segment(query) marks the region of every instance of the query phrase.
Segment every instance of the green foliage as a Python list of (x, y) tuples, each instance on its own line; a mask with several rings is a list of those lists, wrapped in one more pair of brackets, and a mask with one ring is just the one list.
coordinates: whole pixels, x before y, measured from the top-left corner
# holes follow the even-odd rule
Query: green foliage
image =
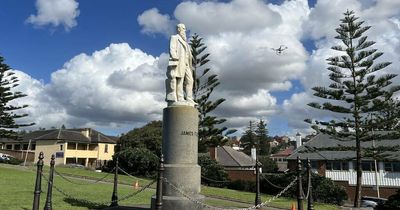
[(388, 200), (382, 205), (383, 204), (379, 204), (377, 208), (379, 210), (400, 210), (400, 189), (398, 189), (396, 194), (389, 196)]
[(210, 186), (221, 187), (225, 187), (228, 182), (228, 176), (224, 169), (222, 165), (221, 165), (210, 157), (205, 155), (200, 155), (198, 159), (198, 163), (201, 167), (202, 183)]
[[(347, 195), (345, 190), (342, 186), (335, 184), (331, 179), (312, 173), (312, 188), (313, 190), (312, 194), (314, 201), (318, 202), (329, 203), (338, 205), (342, 205), (345, 200), (347, 200)], [(269, 181), (273, 183), (279, 187), (285, 187), (296, 177), (296, 173), (290, 173), (286, 174), (264, 175)], [(261, 179), (261, 192), (269, 194), (274, 195), (280, 192), (282, 189), (271, 185), (263, 179)], [(291, 187), (283, 196), (291, 197), (295, 198), (297, 194), (296, 187)], [(306, 176), (304, 173), (302, 182), (304, 193), (307, 194), (307, 187), (308, 185)]]
[(129, 173), (133, 175), (151, 176), (155, 176), (159, 159), (153, 152), (145, 148), (126, 148), (119, 153), (119, 166)]
[(161, 152), (162, 132), (162, 121), (153, 121), (140, 128), (136, 128), (123, 135), (120, 137), (121, 147), (122, 151), (126, 148), (145, 148), (152, 152), (158, 156), (160, 156)]
[[(313, 182), (312, 180), (313, 189), (313, 193), (312, 195), (315, 201), (326, 203), (329, 203), (339, 205), (343, 205), (344, 201), (348, 198), (346, 191), (343, 187), (334, 183), (331, 179), (320, 176), (313, 176)], [(302, 186), (306, 186), (308, 185), (304, 185)]]
[(250, 155), (251, 151), (251, 148), (255, 147), (257, 144), (257, 138), (255, 132), (255, 127), (254, 122), (250, 121), (249, 120), (249, 125), (247, 128), (247, 129), (242, 136), (240, 140), (241, 141), (241, 145), (243, 145), (243, 152), (249, 155)]
[[(338, 51), (341, 55), (328, 58), (327, 61), (329, 65), (328, 69), (330, 72), (329, 77), (332, 82), (328, 87), (317, 87), (311, 88), (315, 91), (314, 95), (325, 100), (322, 104), (314, 102), (307, 105), (316, 109), (325, 110), (332, 112), (337, 113), (338, 120), (323, 121), (317, 121), (311, 126), (318, 131), (329, 134), (340, 140), (355, 140), (357, 159), (356, 163), (357, 177), (357, 183), (355, 201), (355, 206), (359, 207), (361, 195), (361, 181), (362, 177), (361, 166), (361, 157), (374, 155), (373, 153), (363, 152), (361, 146), (361, 141), (369, 141), (375, 139), (384, 139), (394, 134), (382, 135), (384, 134), (372, 134), (372, 130), (379, 129), (386, 119), (379, 116), (381, 111), (387, 109), (388, 102), (395, 92), (399, 90), (400, 86), (391, 86), (391, 80), (398, 75), (392, 74), (378, 74), (377, 72), (392, 64), (388, 62), (375, 63), (375, 62), (383, 53), (371, 48), (376, 42), (366, 40), (367, 36), (363, 35), (371, 26), (363, 26), (364, 21), (358, 21), (358, 17), (355, 16), (353, 11), (346, 11), (339, 27), (335, 30), (338, 34), (335, 38), (342, 41), (342, 45), (333, 46), (332, 49)], [(312, 120), (306, 120), (306, 122), (312, 122)]]
[(376, 123), (377, 129), (378, 130), (383, 130), (385, 131), (390, 130), (394, 130), (399, 131), (400, 129), (400, 103), (399, 99), (392, 99), (392, 98), (385, 102), (386, 104), (385, 108), (379, 111), (377, 115), (374, 115), (378, 118), (377, 121), (381, 123)]
[(193, 57), (193, 76), (195, 79), (193, 91), (194, 100), (198, 103), (197, 108), (199, 112), (199, 152), (206, 152), (208, 146), (224, 146), (228, 139), (225, 137), (237, 131), (221, 125), (227, 120), (210, 115), (215, 109), (226, 100), (222, 98), (216, 99), (214, 102), (210, 97), (214, 90), (220, 83), (217, 74), (211, 74), (210, 68), (206, 67), (206, 65), (209, 61), (208, 57), (210, 54), (205, 52), (207, 48), (200, 37), (196, 34), (191, 37), (190, 43)]
[(255, 133), (257, 141), (259, 151), (259, 155), (269, 155), (270, 153), (270, 146), (269, 141), (270, 143), (271, 139), (268, 135), (268, 132), (267, 125), (264, 120), (260, 119), (255, 130)]
[(120, 140), (121, 146), (120, 151), (115, 155), (119, 155), (119, 161), (122, 168), (130, 173), (137, 175), (151, 176), (155, 175), (159, 159), (158, 157), (161, 155), (162, 129), (162, 121), (153, 121), (140, 128), (136, 128), (130, 131), (126, 134), (121, 136)]
[(13, 100), (27, 96), (21, 92), (13, 92), (13, 88), (18, 87), (18, 78), (14, 75), (15, 73), (11, 71), (10, 67), (4, 63), (4, 58), (0, 56), (0, 137), (7, 138), (17, 138), (17, 133), (11, 129), (16, 129), (22, 127), (34, 125), (34, 123), (30, 123), (24, 124), (15, 122), (16, 119), (22, 118), (27, 116), (27, 114), (21, 114), (15, 111), (28, 107), (24, 105), (19, 106), (14, 104), (15, 105), (10, 104)]
[(276, 161), (272, 160), (269, 156), (259, 156), (258, 160), (262, 165), (262, 172), (265, 173), (273, 173), (278, 171), (278, 167)]

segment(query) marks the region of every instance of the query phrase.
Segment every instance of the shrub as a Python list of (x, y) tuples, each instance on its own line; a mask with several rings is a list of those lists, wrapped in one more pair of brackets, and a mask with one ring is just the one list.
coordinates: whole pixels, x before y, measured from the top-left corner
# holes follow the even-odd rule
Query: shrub
[(226, 186), (229, 181), (228, 176), (224, 169), (222, 165), (221, 165), (210, 157), (205, 155), (200, 155), (198, 159), (198, 162), (201, 167), (202, 183), (211, 186), (218, 187), (222, 187)]
[[(119, 153), (119, 166), (127, 172), (133, 175), (140, 175), (150, 177), (152, 177), (156, 175), (159, 158), (153, 153), (149, 150), (145, 148), (127, 148)], [(112, 165), (116, 165), (113, 162)]]
[(325, 203), (330, 203), (338, 205), (343, 205), (344, 201), (348, 198), (347, 194), (343, 186), (338, 185), (334, 183), (331, 179), (316, 175), (317, 176), (313, 176), (313, 182), (312, 180), (313, 190), (313, 194), (312, 194), (315, 201), (317, 201)]
[[(342, 186), (335, 184), (331, 179), (321, 176), (317, 174), (312, 174), (312, 186), (313, 190), (312, 194), (314, 201), (326, 203), (330, 203), (338, 205), (342, 205), (345, 200), (347, 200), (347, 194), (345, 190)], [(286, 187), (295, 177), (297, 173), (287, 173), (289, 174), (271, 175), (264, 175), (271, 183), (280, 187)], [(261, 188), (261, 192), (273, 195), (278, 193), (283, 189), (270, 185), (266, 180), (262, 179), (260, 183)], [(297, 193), (296, 184), (288, 190), (284, 195), (288, 197), (296, 197)], [(305, 173), (303, 176), (303, 182), (302, 182), (304, 193), (307, 194), (307, 189), (308, 185), (306, 175)]]

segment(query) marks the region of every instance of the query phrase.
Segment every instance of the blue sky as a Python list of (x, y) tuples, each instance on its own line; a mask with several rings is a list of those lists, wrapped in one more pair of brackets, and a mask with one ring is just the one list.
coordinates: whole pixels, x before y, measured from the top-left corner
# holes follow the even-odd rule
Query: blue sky
[[(271, 135), (293, 135), (297, 132), (307, 133), (311, 130), (301, 120), (308, 117), (326, 117), (326, 114), (316, 113), (304, 106), (312, 98), (310, 88), (316, 85), (326, 84), (324, 59), (330, 55), (329, 48), (334, 42), (334, 30), (343, 11), (343, 4), (354, 10), (369, 24), (376, 24), (385, 31), (372, 30), (371, 37), (379, 41), (389, 60), (397, 62), (396, 57), (399, 41), (399, 12), (393, 8), (400, 6), (397, 2), (368, 0), (308, 1), (304, 0), (292, 1), (235, 0), (231, 1), (127, 0), (112, 1), (106, 0), (87, 1), (59, 0), (50, 3), (43, 0), (19, 2), (12, 0), (3, 0), (0, 9), (0, 23), (3, 29), (0, 35), (0, 54), (12, 68), (20, 71), (21, 79), (20, 90), (29, 94), (21, 103), (31, 104), (28, 112), (31, 120), (37, 123), (36, 127), (57, 127), (64, 123), (69, 127), (93, 127), (110, 134), (119, 134), (152, 120), (161, 119), (161, 111), (165, 104), (163, 100), (163, 85), (168, 38), (177, 22), (184, 22), (191, 33), (196, 32), (202, 36), (212, 55), (210, 65), (221, 81), (221, 85), (214, 96), (228, 99), (215, 114), (228, 119), (227, 126), (238, 128), (246, 127), (249, 120), (266, 119)], [(281, 43), (289, 47), (282, 55), (276, 55), (270, 48), (278, 48)]]

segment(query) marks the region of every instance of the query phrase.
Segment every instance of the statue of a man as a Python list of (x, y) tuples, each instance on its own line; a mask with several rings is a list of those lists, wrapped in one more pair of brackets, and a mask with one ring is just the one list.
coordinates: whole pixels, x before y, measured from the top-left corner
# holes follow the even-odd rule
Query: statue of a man
[(190, 46), (186, 40), (186, 29), (184, 24), (181, 23), (177, 25), (177, 34), (171, 36), (170, 41), (169, 60), (167, 72), (166, 87), (166, 100), (169, 105), (177, 104), (194, 106), (196, 104), (193, 100), (193, 83), (194, 81), (193, 76), (192, 55)]

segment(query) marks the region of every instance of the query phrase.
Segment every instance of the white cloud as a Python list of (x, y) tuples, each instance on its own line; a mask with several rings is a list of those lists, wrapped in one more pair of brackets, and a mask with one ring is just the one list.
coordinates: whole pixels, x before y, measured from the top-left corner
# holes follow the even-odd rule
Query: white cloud
[(66, 32), (77, 25), (76, 19), (79, 15), (80, 12), (78, 8), (79, 3), (75, 0), (36, 0), (37, 15), (33, 15), (33, 14), (28, 17), (27, 22), (32, 24), (36, 26), (41, 26), (50, 25), (54, 27), (57, 27), (61, 25), (65, 27)]
[(141, 125), (149, 121), (161, 119), (162, 109), (165, 105), (164, 98), (164, 67), (165, 63), (157, 58), (147, 54), (138, 49), (132, 49), (127, 43), (112, 44), (104, 49), (97, 51), (90, 55), (82, 54), (76, 56), (64, 64), (63, 68), (58, 70), (51, 75), (51, 82), (45, 85), (21, 72), (17, 75), (20, 79), (22, 85), (17, 89), (29, 95), (18, 102), (31, 105), (26, 110), (30, 116), (26, 120), (34, 121), (37, 125), (31, 128), (59, 126), (64, 123), (67, 127), (79, 127), (83, 126), (100, 127), (125, 127), (125, 131), (135, 125)]
[(39, 127), (48, 128), (55, 126), (57, 127), (63, 124), (67, 123), (70, 117), (66, 114), (65, 110), (58, 102), (47, 95), (45, 91), (45, 85), (39, 81), (33, 78), (21, 71), (14, 70), (16, 76), (18, 77), (20, 85), (15, 88), (14, 91), (20, 91), (28, 96), (11, 101), (14, 105), (28, 105), (28, 107), (23, 109), (18, 110), (19, 113), (23, 113), (28, 114), (28, 116), (17, 120), (18, 123), (31, 123), (33, 122), (37, 125), (21, 128), (31, 130), (38, 129)]
[(261, 30), (266, 27), (275, 27), (281, 23), (281, 16), (272, 10), (264, 1), (258, 0), (234, 0), (228, 3), (220, 2), (206, 1), (201, 3), (191, 2), (190, 1), (179, 4), (176, 8), (174, 14), (177, 19), (178, 20), (184, 23), (194, 32), (201, 33), (202, 35), (209, 34), (213, 34), (231, 32), (249, 32), (253, 30)]
[(149, 34), (153, 34), (160, 33), (166, 36), (167, 36), (171, 35), (174, 31), (174, 24), (175, 22), (171, 20), (170, 16), (166, 14), (160, 14), (159, 10), (157, 8), (154, 8), (147, 10), (138, 16), (137, 20), (139, 24), (139, 25), (143, 27), (141, 31), (142, 33)]
[(332, 37), (336, 35), (335, 28), (338, 28), (339, 20), (343, 17), (343, 13), (347, 10), (353, 10), (357, 12), (360, 11), (362, 4), (356, 0), (337, 0), (333, 1), (329, 0), (319, 0), (316, 4), (311, 10), (308, 21), (304, 23), (304, 37), (310, 37), (316, 40), (329, 36)]

